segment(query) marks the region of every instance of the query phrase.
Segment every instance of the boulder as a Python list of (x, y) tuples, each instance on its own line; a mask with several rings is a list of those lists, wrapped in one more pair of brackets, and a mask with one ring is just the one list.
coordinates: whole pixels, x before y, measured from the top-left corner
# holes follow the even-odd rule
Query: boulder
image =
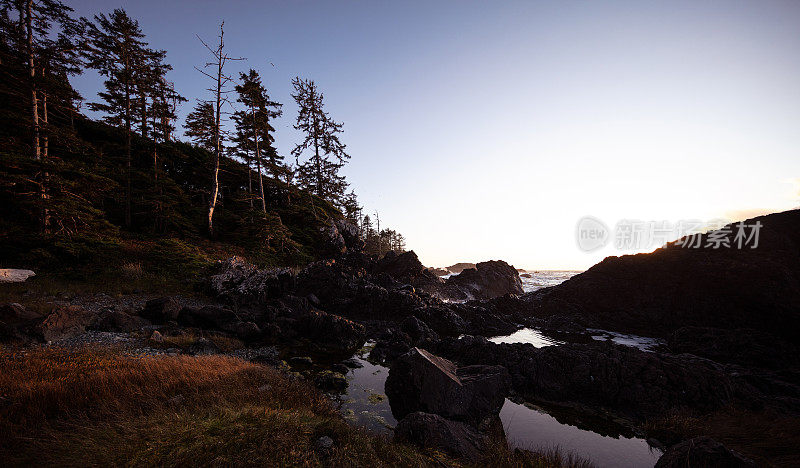
[(314, 448), (315, 452), (319, 453), (320, 455), (325, 456), (329, 455), (333, 449), (334, 445), (334, 440), (327, 436), (323, 436), (315, 441)]
[(8, 324), (0, 320), (0, 343), (18, 343), (25, 344), (32, 340), (24, 334), (16, 327)]
[(36, 275), (32, 270), (20, 269), (0, 269), (0, 283), (15, 283), (27, 281), (26, 280), (31, 277)]
[(153, 342), (155, 343), (159, 343), (159, 344), (164, 342), (164, 338), (162, 334), (159, 331), (155, 330), (151, 335), (149, 339)]
[(364, 242), (361, 238), (360, 232), (358, 227), (352, 223), (344, 219), (335, 219), (333, 222), (337, 230), (343, 239), (345, 246), (347, 252), (359, 252), (363, 250)]
[(370, 352), (369, 357), (370, 361), (384, 364), (392, 362), (397, 358), (407, 353), (414, 345), (410, 336), (406, 333), (396, 327), (391, 327), (379, 332), (374, 336), (376, 343)]
[(702, 436), (693, 438), (682, 442), (671, 447), (660, 457), (655, 466), (657, 468), (677, 468), (692, 467), (715, 468), (745, 468), (757, 466), (752, 461), (729, 449), (709, 437)]
[(333, 255), (340, 255), (346, 252), (347, 250), (346, 242), (343, 235), (338, 229), (334, 220), (331, 220), (328, 224), (319, 228), (326, 250)]
[(461, 273), (447, 279), (444, 293), (448, 298), (466, 300), (473, 299), (484, 300), (508, 294), (523, 294), (522, 282), (516, 269), (505, 262), (499, 260), (495, 261), (480, 262), (473, 268), (464, 269)]
[(74, 337), (85, 332), (87, 327), (91, 325), (96, 319), (96, 315), (76, 305), (68, 305), (66, 306), (58, 306), (46, 317), (44, 321), (37, 326), (37, 330), (45, 342), (47, 342)]
[(476, 264), (472, 263), (464, 262), (460, 262), (447, 267), (445, 269), (454, 274), (460, 274), (463, 270), (471, 268), (476, 268)]
[(457, 367), (451, 361), (434, 355), (420, 348), (414, 348), (392, 364), (385, 386), (393, 415), (399, 420), (411, 413), (419, 411), (436, 414), (449, 419), (465, 422), (478, 426), (487, 419), (498, 414), (510, 390), (511, 382), (510, 376), (504, 367), (480, 365), (461, 367)]
[(227, 331), (227, 329), (233, 327), (241, 321), (237, 315), (229, 309), (213, 306), (205, 306), (201, 308), (187, 307), (182, 308), (178, 315), (178, 322), (183, 325), (193, 327), (208, 329), (223, 330)]
[(224, 327), (224, 330), (234, 335), (238, 338), (245, 341), (253, 341), (262, 337), (262, 331), (254, 322), (237, 321), (239, 322), (233, 322)]
[(292, 291), (295, 286), (295, 276), (292, 270), (287, 268), (276, 268), (260, 270), (238, 257), (233, 257), (217, 265), (217, 273), (209, 278), (210, 292), (219, 298), (235, 304), (262, 304), (273, 298), (278, 298)]
[(326, 391), (342, 391), (346, 389), (348, 385), (348, 381), (344, 375), (338, 372), (324, 370), (314, 377), (315, 386), (320, 389)]
[(409, 316), (402, 320), (399, 325), (401, 330), (409, 336), (414, 344), (417, 345), (429, 342), (439, 341), (439, 335), (434, 331), (424, 322), (413, 316)]
[(445, 268), (428, 267), (429, 272), (430, 271), (437, 276), (445, 276), (451, 274), (451, 272)]
[(41, 314), (27, 309), (19, 303), (6, 303), (4, 304), (0, 304), (0, 320), (9, 322), (34, 320), (42, 317)]
[(310, 340), (315, 344), (327, 349), (337, 351), (350, 351), (360, 348), (366, 339), (364, 326), (360, 324), (336, 315), (317, 310), (311, 310), (297, 318), (293, 328), (299, 335)]
[(196, 355), (207, 355), (216, 354), (220, 352), (220, 350), (216, 344), (210, 340), (204, 337), (200, 337), (193, 343), (189, 346), (188, 350), (189, 354)]
[(164, 323), (177, 320), (182, 307), (179, 301), (173, 297), (164, 297), (147, 301), (139, 315), (156, 323)]
[(398, 254), (396, 251), (390, 251), (376, 264), (373, 270), (373, 274), (385, 274), (402, 283), (411, 285), (417, 288), (431, 288), (442, 284), (442, 280), (432, 272), (422, 265), (417, 256), (413, 251), (409, 251)]
[(467, 461), (475, 462), (480, 459), (488, 441), (488, 437), (480, 433), (473, 427), (465, 423), (446, 419), (439, 415), (422, 412), (413, 412), (404, 417), (397, 425), (395, 429), (395, 441), (411, 443), (421, 447), (440, 451), (450, 456)]
[(125, 333), (138, 330), (150, 324), (148, 320), (139, 316), (133, 316), (121, 311), (113, 310), (104, 310), (97, 314), (97, 319), (91, 324), (90, 329), (95, 330), (113, 332), (121, 332)]

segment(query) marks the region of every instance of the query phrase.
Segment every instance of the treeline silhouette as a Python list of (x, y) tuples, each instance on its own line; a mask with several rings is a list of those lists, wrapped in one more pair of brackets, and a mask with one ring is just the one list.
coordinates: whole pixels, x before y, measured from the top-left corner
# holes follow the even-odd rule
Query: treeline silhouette
[[(3, 161), (0, 171), (0, 259), (33, 264), (48, 260), (88, 256), (97, 245), (130, 244), (133, 239), (157, 242), (180, 239), (184, 247), (237, 252), (266, 263), (299, 264), (326, 255), (321, 229), (333, 219), (344, 216), (360, 227), (369, 253), (382, 254), (391, 249), (404, 250), (406, 241), (395, 231), (373, 227), (340, 171), (351, 157), (340, 139), (344, 127), (325, 110), (323, 93), (313, 80), (294, 78), (292, 97), (298, 109), (293, 125), (302, 135), (291, 151), (292, 162), (275, 147), (274, 122), (285, 114), (282, 104), (273, 100), (256, 69), (232, 76), (229, 63), (243, 59), (227, 55), (223, 22), (214, 41), (199, 39), (198, 46), (208, 49), (209, 61), (196, 67), (209, 84), (207, 95), (194, 97), (195, 104), (183, 127), (191, 144), (176, 139), (178, 108), (189, 101), (167, 77), (173, 66), (166, 62), (166, 51), (151, 47), (137, 21), (121, 9), (87, 18), (75, 18), (70, 7), (57, 0), (0, 0), (0, 155)], [(104, 78), (98, 101), (87, 102), (70, 84), (70, 78), (91, 68)], [(80, 113), (83, 106), (102, 114), (102, 121), (93, 121)]]

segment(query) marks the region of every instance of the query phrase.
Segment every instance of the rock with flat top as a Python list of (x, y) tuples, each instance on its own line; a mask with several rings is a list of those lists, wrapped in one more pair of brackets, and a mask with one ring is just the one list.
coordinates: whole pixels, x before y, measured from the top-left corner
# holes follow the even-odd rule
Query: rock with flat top
[(390, 370), (385, 387), (393, 414), (398, 421), (412, 412), (422, 412), (436, 414), (452, 420), (465, 422), (478, 426), (487, 419), (498, 414), (510, 390), (511, 379), (507, 370), (501, 366), (475, 365), (460, 368), (450, 361), (416, 347), (396, 360)]
[(0, 283), (5, 282), (12, 283), (25, 282), (29, 277), (35, 276), (35, 272), (31, 270), (21, 269), (0, 269)]

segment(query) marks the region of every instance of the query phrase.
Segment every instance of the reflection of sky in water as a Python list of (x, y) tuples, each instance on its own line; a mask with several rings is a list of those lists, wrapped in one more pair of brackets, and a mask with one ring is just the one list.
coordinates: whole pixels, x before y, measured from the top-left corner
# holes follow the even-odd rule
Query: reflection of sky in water
[(643, 351), (651, 351), (658, 346), (664, 344), (663, 340), (657, 338), (645, 337), (636, 335), (626, 334), (597, 329), (587, 329), (587, 331), (591, 333), (594, 340), (603, 341), (610, 340), (618, 344), (637, 348)]
[(490, 338), (489, 341), (500, 344), (501, 343), (529, 343), (538, 348), (559, 344), (559, 342), (553, 339), (547, 337), (537, 330), (529, 328), (523, 328), (509, 335)]
[(650, 448), (645, 440), (639, 438), (611, 437), (558, 422), (555, 418), (543, 412), (506, 400), (500, 415), (508, 439), (512, 446), (527, 449), (545, 449), (557, 447), (565, 454), (570, 452), (583, 458), (590, 460), (600, 467), (652, 467), (660, 456), (660, 452)]
[(357, 425), (377, 433), (387, 432), (389, 427), (393, 428), (397, 423), (392, 414), (385, 393), (384, 385), (388, 374), (388, 368), (370, 363), (364, 359), (366, 353), (362, 356), (357, 355), (353, 358), (364, 366), (350, 370), (347, 375), (349, 385), (345, 393), (342, 397), (342, 404), (341, 409), (347, 418)]
[[(565, 453), (571, 452), (593, 462), (600, 467), (610, 466), (621, 467), (653, 467), (661, 452), (651, 450), (644, 439), (606, 436), (560, 422), (542, 411), (506, 400), (500, 414), (509, 442), (515, 447), (535, 449), (544, 449), (558, 447)], [(365, 359), (368, 351), (353, 356), (363, 367), (350, 370), (347, 375), (349, 384), (345, 394), (340, 397), (341, 409), (345, 416), (357, 425), (375, 433), (390, 433), (396, 423), (385, 395), (385, 381), (388, 375), (388, 368), (370, 363)], [(531, 340), (548, 340), (540, 346), (553, 345), (552, 341), (532, 330), (536, 333), (525, 335)]]

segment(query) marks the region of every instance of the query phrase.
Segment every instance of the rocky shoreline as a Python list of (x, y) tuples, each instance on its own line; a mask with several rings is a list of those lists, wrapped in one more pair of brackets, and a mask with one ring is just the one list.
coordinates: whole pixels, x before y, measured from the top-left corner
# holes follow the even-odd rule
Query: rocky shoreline
[[(484, 262), (444, 281), (422, 265), (412, 251), (377, 259), (361, 254), (358, 239), (341, 226), (332, 237), (341, 253), (334, 259), (313, 263), (297, 272), (284, 268), (260, 270), (236, 258), (221, 263), (206, 282), (208, 302), (177, 297), (139, 298), (114, 305), (106, 298), (57, 302), (49, 313), (39, 314), (15, 303), (0, 306), (0, 340), (25, 344), (74, 340), (88, 332), (137, 335), (139, 349), (187, 334), (203, 336), (189, 347), (164, 351), (200, 354), (226, 352), (208, 336), (233, 340), (244, 349), (263, 350), (240, 355), (264, 364), (302, 368), (301, 358), (277, 350), (295, 350), (341, 357), (341, 363), (313, 379), (321, 389), (336, 391), (346, 387), (346, 360), (369, 339), (376, 342), (369, 359), (391, 367), (386, 393), (398, 423), (396, 438), (439, 449), (454, 456), (472, 458), (492, 439), (504, 438), (496, 417), (506, 395), (533, 403), (559, 406), (611, 421), (641, 433), (647, 422), (681, 410), (703, 415), (729, 406), (800, 416), (800, 383), (795, 338), (769, 321), (750, 319), (743, 311), (733, 311), (728, 289), (710, 288), (705, 270), (745, 259), (751, 266), (730, 288), (758, 274), (752, 253), (704, 252), (692, 258), (670, 246), (649, 256), (608, 260), (560, 285), (523, 295), (517, 270), (502, 261)], [(641, 273), (665, 256), (676, 256), (675, 264), (693, 271), (705, 296), (697, 306), (707, 315), (688, 320), (681, 311), (700, 294), (683, 283), (681, 295), (672, 292), (675, 273), (619, 278), (628, 269), (616, 270), (611, 266), (622, 263)], [(800, 265), (786, 232), (800, 216), (795, 212), (760, 219), (768, 228), (759, 258), (780, 259), (785, 268)], [(666, 338), (666, 345), (650, 351), (589, 339), (592, 327), (624, 332), (636, 331)], [(740, 305), (759, 313), (772, 306), (781, 313), (780, 327), (792, 326), (798, 316), (793, 294), (762, 296), (747, 291), (748, 300)], [(567, 343), (539, 348), (526, 343), (493, 344), (485, 338), (509, 333), (530, 326)], [(675, 466), (675, 451), (685, 450), (685, 441), (672, 440), (660, 466)], [(669, 321), (661, 328), (662, 307), (678, 310), (681, 326)], [(731, 454), (714, 441), (699, 445), (723, 458)], [(648, 303), (633, 293), (643, 281)], [(730, 320), (720, 320), (721, 310), (729, 311)], [(667, 293), (657, 293), (655, 284), (663, 284)], [(768, 289), (772, 276), (759, 283)]]

